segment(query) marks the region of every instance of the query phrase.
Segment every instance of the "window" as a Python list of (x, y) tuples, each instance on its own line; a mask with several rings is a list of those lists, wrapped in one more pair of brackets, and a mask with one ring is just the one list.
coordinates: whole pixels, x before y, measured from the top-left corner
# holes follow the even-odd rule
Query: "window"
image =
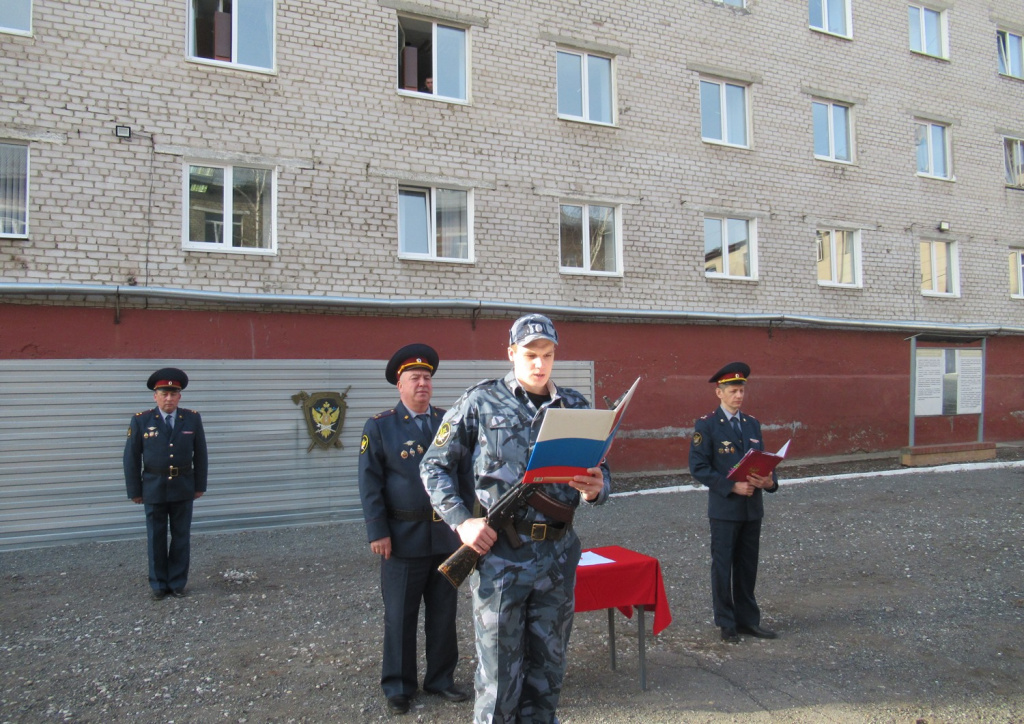
[(1005, 31), (997, 31), (997, 38), (999, 61), (999, 74), (1020, 78), (1024, 78), (1024, 52), (1022, 52), (1022, 36)]
[(850, 18), (849, 0), (809, 0), (809, 23), (812, 28), (840, 36), (849, 37)]
[(472, 239), (471, 192), (457, 189), (401, 187), (399, 191), (399, 218), (398, 227), (400, 256), (415, 258), (472, 261)]
[(909, 31), (910, 49), (915, 52), (942, 58), (948, 58), (948, 46), (946, 28), (946, 16), (945, 12), (936, 11), (925, 7), (909, 5)]
[(0, 32), (8, 32), (20, 34), (31, 34), (32, 4), (31, 0), (0, 0)]
[(562, 204), (560, 208), (560, 271), (565, 272), (583, 272), (617, 274), (620, 270), (620, 247), (616, 208), (609, 206)]
[(746, 219), (732, 218), (705, 218), (704, 225), (705, 253), (705, 272), (708, 277), (754, 278), (756, 259), (752, 235), (752, 222)]
[(917, 171), (919, 175), (945, 179), (951, 178), (949, 158), (949, 135), (947, 126), (937, 123), (919, 121), (915, 123), (917, 155)]
[(613, 124), (613, 74), (611, 58), (569, 51), (559, 50), (557, 54), (557, 100), (559, 117), (605, 124)]
[(1024, 298), (1024, 250), (1018, 249), (1011, 249), (1009, 253), (1009, 279), (1011, 296), (1015, 298)]
[(816, 101), (812, 103), (814, 135), (814, 155), (818, 158), (846, 162), (852, 161), (850, 117), (850, 107), (841, 104), (825, 101)]
[(466, 29), (447, 26), (430, 21), (398, 16), (398, 86), (399, 90), (461, 101), (468, 100), (468, 54), (467, 33)]
[(23, 237), (28, 235), (28, 176), (29, 150), (27, 145), (4, 143), (0, 143), (0, 237)]
[(1024, 188), (1024, 140), (1009, 138), (1004, 138), (1004, 149), (1006, 180), (1006, 185), (1018, 188)]
[(745, 7), (745, 0), (720, 0), (726, 5), (742, 8)]
[(702, 140), (744, 147), (748, 147), (748, 119), (746, 94), (747, 90), (745, 86), (722, 81), (701, 80), (700, 85)]
[(275, 32), (275, 0), (189, 0), (189, 56), (194, 59), (206, 59), (244, 67), (272, 70), (275, 64), (274, 36)]
[(921, 241), (920, 246), (921, 274), (921, 290), (924, 295), (937, 295), (954, 296), (958, 294), (957, 264), (955, 242), (931, 241)]
[(194, 250), (276, 253), (276, 175), (274, 169), (233, 166), (193, 165), (186, 165), (185, 184), (186, 232), (184, 248)]
[(839, 229), (818, 229), (816, 235), (818, 284), (824, 286), (843, 286), (860, 287), (860, 261), (859, 232)]

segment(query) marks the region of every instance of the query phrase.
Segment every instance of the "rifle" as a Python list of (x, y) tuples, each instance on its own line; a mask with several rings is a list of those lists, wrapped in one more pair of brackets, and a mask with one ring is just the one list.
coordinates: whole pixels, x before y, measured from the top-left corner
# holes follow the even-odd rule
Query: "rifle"
[[(486, 514), (485, 520), (492, 529), (500, 530), (512, 521), (516, 512), (539, 487), (521, 481), (501, 496)], [(481, 555), (464, 543), (458, 550), (449, 557), (439, 566), (438, 571), (457, 589), (475, 568)]]

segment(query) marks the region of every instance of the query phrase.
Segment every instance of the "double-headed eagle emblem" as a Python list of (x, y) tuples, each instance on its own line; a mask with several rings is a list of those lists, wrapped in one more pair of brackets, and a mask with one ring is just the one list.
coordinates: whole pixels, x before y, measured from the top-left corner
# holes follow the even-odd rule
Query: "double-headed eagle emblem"
[(312, 441), (307, 452), (318, 446), (326, 449), (332, 447), (343, 448), (340, 438), (347, 408), (346, 397), (351, 385), (344, 393), (332, 392), (318, 392), (311, 394), (301, 391), (291, 398), (296, 405), (301, 405), (309, 434)]

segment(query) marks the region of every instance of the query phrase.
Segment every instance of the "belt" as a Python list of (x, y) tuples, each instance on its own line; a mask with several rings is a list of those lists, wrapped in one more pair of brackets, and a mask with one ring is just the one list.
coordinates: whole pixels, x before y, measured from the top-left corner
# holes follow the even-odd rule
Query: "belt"
[(172, 478), (187, 474), (192, 472), (194, 468), (190, 465), (186, 466), (173, 466), (162, 468), (145, 465), (144, 468), (144, 472), (157, 474), (162, 476), (165, 475)]
[(420, 522), (443, 522), (443, 520), (435, 510), (420, 510), (414, 511), (394, 509), (389, 509), (388, 514), (390, 518), (401, 521)]
[(537, 542), (546, 540), (553, 541), (561, 540), (571, 528), (571, 524), (532, 523), (525, 521), (518, 521), (513, 524), (516, 532), (528, 536), (530, 541)]

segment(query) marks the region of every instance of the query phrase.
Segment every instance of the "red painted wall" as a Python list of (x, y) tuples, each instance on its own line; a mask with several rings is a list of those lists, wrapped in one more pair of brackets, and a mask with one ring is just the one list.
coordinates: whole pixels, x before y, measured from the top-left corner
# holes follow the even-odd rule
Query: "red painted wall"
[[(639, 375), (643, 378), (612, 454), (614, 468), (625, 471), (684, 469), (694, 418), (713, 410), (718, 402), (707, 379), (725, 363), (741, 359), (753, 367), (744, 409), (763, 422), (766, 447), (774, 450), (791, 437), (793, 458), (898, 449), (909, 441), (910, 347), (906, 333), (673, 324), (556, 321), (560, 336), (559, 359), (595, 360), (598, 406), (605, 395), (614, 399)], [(122, 310), (117, 324), (114, 309), (0, 304), (0, 358), (149, 358), (171, 361), (182, 356), (183, 342), (189, 358), (232, 359), (313, 358), (387, 359), (398, 345), (414, 341), (430, 342), (444, 359), (504, 359), (511, 318), (496, 320), (398, 318), (309, 313), (222, 311)], [(1024, 377), (1018, 361), (1024, 354), (1024, 337), (995, 337), (988, 341), (985, 407), (985, 439), (992, 442), (1024, 439)], [(977, 435), (977, 416), (918, 418), (915, 431), (917, 445), (973, 441)]]

